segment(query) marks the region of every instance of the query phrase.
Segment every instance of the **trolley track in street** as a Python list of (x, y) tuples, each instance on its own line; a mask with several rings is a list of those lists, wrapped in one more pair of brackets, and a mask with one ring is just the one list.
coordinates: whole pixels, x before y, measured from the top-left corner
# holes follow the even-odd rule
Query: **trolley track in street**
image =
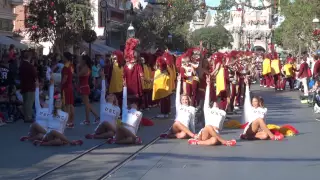
[[(50, 169), (43, 173), (31, 179), (34, 180), (38, 180), (47, 179), (45, 178), (62, 169), (71, 163), (75, 162), (80, 159), (80, 158), (90, 154), (92, 152), (107, 144), (106, 139), (98, 144), (92, 147), (77, 155), (73, 158), (55, 167)], [(103, 175), (98, 178), (98, 180), (103, 180), (108, 178), (109, 176), (113, 174), (127, 163), (129, 162), (137, 156), (146, 149), (151, 146), (155, 143), (161, 138), (158, 134), (157, 136), (137, 150), (133, 152), (129, 156), (124, 159), (118, 160), (120, 161), (116, 163), (116, 165), (108, 169)], [(166, 128), (166, 130), (162, 132), (167, 132), (169, 128)], [(155, 118), (150, 118), (152, 119), (156, 118), (154, 117)]]

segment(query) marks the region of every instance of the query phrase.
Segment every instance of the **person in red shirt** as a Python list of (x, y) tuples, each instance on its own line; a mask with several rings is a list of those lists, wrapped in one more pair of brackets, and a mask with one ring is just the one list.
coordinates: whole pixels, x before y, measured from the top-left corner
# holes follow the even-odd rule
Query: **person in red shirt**
[(62, 100), (64, 105), (65, 111), (69, 114), (69, 118), (66, 126), (68, 127), (66, 128), (73, 128), (74, 126), (74, 103), (73, 86), (72, 81), (73, 77), (72, 58), (72, 54), (69, 52), (65, 52), (64, 54), (63, 52), (64, 59), (64, 63), (65, 63), (61, 73), (62, 80), (61, 82)]
[(303, 57), (302, 60), (301, 64), (299, 69), (298, 78), (301, 79), (302, 84), (303, 86), (304, 92), (304, 96), (308, 96), (308, 82), (307, 84), (309, 76), (308, 71), (309, 67), (306, 61), (307, 61), (306, 57)]
[(318, 55), (315, 55), (314, 58), (315, 62), (316, 60), (313, 70), (313, 76), (316, 80), (317, 78), (320, 74), (320, 59)]
[(36, 86), (35, 84), (37, 77), (37, 73), (35, 68), (30, 62), (31, 57), (29, 51), (24, 51), (22, 54), (23, 61), (21, 63), (19, 69), (20, 84), (21, 88), (21, 92), (23, 96), (23, 101), (24, 115), (25, 117), (24, 122), (27, 123), (31, 123), (33, 122), (32, 115), (32, 108), (34, 104), (35, 96), (35, 90)]

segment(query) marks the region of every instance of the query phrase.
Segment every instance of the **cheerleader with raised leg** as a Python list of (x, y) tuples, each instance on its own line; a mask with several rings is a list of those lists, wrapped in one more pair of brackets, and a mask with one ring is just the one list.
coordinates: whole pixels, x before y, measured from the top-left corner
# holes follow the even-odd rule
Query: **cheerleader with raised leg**
[(122, 114), (122, 118), (121, 123), (117, 124), (116, 133), (115, 137), (108, 140), (108, 143), (113, 144), (142, 144), (142, 142), (141, 138), (137, 136), (137, 132), (139, 128), (140, 124), (143, 114), (138, 109), (138, 102), (127, 102), (127, 88), (126, 81), (124, 78), (123, 83), (124, 87), (123, 88), (123, 97)]
[(209, 75), (207, 75), (206, 78), (206, 82), (207, 84), (204, 105), (204, 106), (205, 128), (201, 129), (196, 138), (187, 140), (189, 141), (187, 142), (192, 145), (207, 145), (205, 146), (216, 145), (235, 146), (236, 144), (236, 140), (226, 140), (221, 137), (219, 133), (223, 126), (224, 121), (226, 117), (226, 113), (225, 111), (218, 108), (216, 103), (215, 102), (211, 108), (210, 105), (210, 79), (211, 79)]
[(116, 128), (117, 120), (120, 115), (120, 109), (118, 105), (117, 96), (116, 98), (115, 94), (110, 94), (105, 97), (106, 93), (105, 78), (104, 70), (102, 69), (100, 72), (100, 76), (102, 77), (100, 103), (100, 123), (95, 130), (94, 134), (87, 134), (85, 137), (88, 139), (105, 139), (112, 138), (116, 133)]
[(191, 98), (188, 96), (184, 94), (180, 95), (181, 85), (181, 78), (180, 74), (177, 78), (176, 98), (175, 102), (176, 108), (176, 116), (175, 121), (172, 126), (168, 133), (161, 134), (160, 137), (163, 138), (176, 138), (180, 139), (191, 138), (195, 138), (195, 114), (196, 110), (195, 107), (191, 106)]
[(281, 134), (275, 136), (268, 128), (265, 121), (265, 117), (267, 112), (267, 108), (264, 107), (264, 102), (262, 97), (255, 96), (251, 99), (250, 97), (249, 82), (247, 77), (245, 80), (246, 87), (244, 109), (244, 118), (247, 124), (244, 130), (243, 134), (241, 134), (240, 138), (246, 140), (265, 140), (269, 139), (274, 140), (281, 140), (285, 137)]

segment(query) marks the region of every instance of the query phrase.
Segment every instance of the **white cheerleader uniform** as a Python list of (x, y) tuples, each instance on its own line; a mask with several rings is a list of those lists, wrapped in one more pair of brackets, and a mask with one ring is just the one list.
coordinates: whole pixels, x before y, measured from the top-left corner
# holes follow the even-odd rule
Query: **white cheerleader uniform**
[(248, 123), (245, 129), (243, 134), (245, 134), (253, 121), (257, 120), (259, 118), (265, 119), (265, 117), (267, 113), (267, 108), (260, 107), (256, 108), (252, 107), (251, 102), (251, 100), (249, 86), (246, 86), (245, 100), (244, 107), (244, 117), (245, 123)]
[[(210, 97), (210, 86), (208, 85), (207, 84), (206, 91), (204, 105), (204, 109), (205, 125), (210, 125), (219, 129), (220, 130), (222, 130), (224, 121), (225, 121), (226, 116), (226, 112), (225, 111), (220, 109), (216, 107), (214, 107), (210, 108), (210, 103), (209, 105)], [(218, 132), (220, 131), (216, 130), (217, 133), (220, 133)]]
[(65, 129), (66, 124), (68, 119), (68, 113), (64, 112), (65, 111), (58, 110), (56, 116), (53, 115), (54, 103), (54, 86), (50, 84), (49, 91), (49, 97), (48, 108), (42, 108), (40, 104), (39, 95), (39, 88), (36, 88), (35, 97), (36, 118), (36, 123), (37, 123), (47, 131), (47, 133), (51, 131), (51, 130), (55, 130), (63, 134)]
[(181, 81), (178, 80), (177, 84), (176, 93), (176, 98), (175, 102), (176, 108), (176, 116), (175, 121), (177, 121), (181, 123), (185, 126), (189, 128), (194, 134), (195, 132), (195, 114), (196, 110), (194, 107), (190, 106), (182, 105), (180, 101), (180, 93)]
[(106, 102), (105, 97), (106, 91), (105, 80), (102, 80), (101, 87), (102, 85), (100, 100), (100, 123), (107, 122), (111, 124), (115, 129), (116, 127), (117, 118), (119, 117), (120, 113), (120, 109), (119, 107), (112, 104), (108, 102)]
[(35, 95), (35, 103), (36, 115), (35, 119), (37, 124), (38, 124), (47, 131), (48, 131), (48, 119), (51, 113), (48, 112), (52, 112), (53, 108), (54, 94), (54, 86), (52, 85), (50, 85), (49, 90), (49, 97), (48, 108), (42, 108), (40, 104), (40, 97), (39, 99), (40, 92), (38, 87), (36, 88)]
[(129, 130), (132, 134), (136, 135), (142, 118), (143, 113), (137, 110), (132, 108), (130, 109), (128, 109), (127, 100), (127, 87), (123, 87), (123, 98), (122, 115), (122, 122), (125, 128)]

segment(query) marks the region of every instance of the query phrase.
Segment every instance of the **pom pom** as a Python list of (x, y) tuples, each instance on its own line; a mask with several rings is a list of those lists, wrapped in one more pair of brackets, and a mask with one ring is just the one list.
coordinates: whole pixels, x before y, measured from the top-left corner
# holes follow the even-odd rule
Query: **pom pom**
[(143, 117), (142, 116), (141, 123), (143, 126), (153, 126), (154, 125), (153, 121), (147, 118)]
[(239, 121), (235, 120), (229, 120), (231, 121), (226, 121), (224, 124), (224, 128), (233, 129), (240, 129), (241, 127), (241, 123)]
[(60, 99), (61, 97), (61, 95), (60, 94), (56, 94), (55, 96), (54, 94), (54, 99)]
[(267, 125), (268, 129), (273, 130), (274, 129), (275, 130), (279, 130), (280, 128), (281, 127), (274, 124), (269, 124)]

